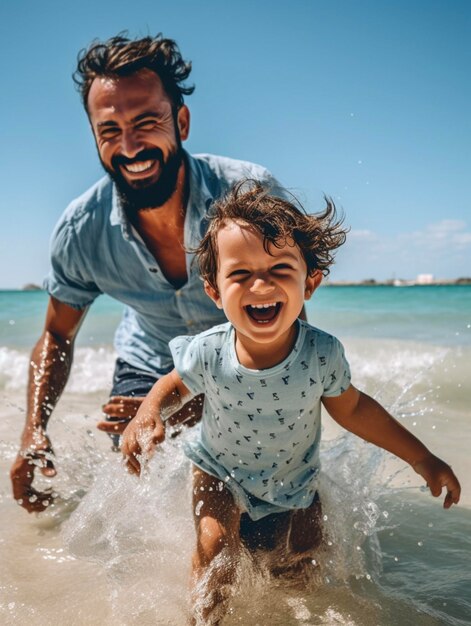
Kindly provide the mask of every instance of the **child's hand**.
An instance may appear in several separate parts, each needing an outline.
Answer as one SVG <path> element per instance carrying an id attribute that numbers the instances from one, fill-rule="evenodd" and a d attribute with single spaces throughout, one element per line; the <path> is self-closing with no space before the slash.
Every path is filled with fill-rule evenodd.
<path id="1" fill-rule="evenodd" d="M 148 461 L 156 445 L 165 439 L 165 428 L 160 419 L 152 416 L 150 412 L 146 411 L 139 411 L 138 415 L 132 419 L 124 431 L 122 440 L 121 451 L 126 461 L 128 472 L 139 475 L 141 470 L 141 464 L 138 455 Z"/>
<path id="2" fill-rule="evenodd" d="M 430 454 L 418 462 L 412 464 L 413 469 L 424 478 L 433 496 L 438 497 L 441 495 L 443 486 L 448 490 L 444 501 L 444 508 L 448 509 L 454 504 L 459 503 L 461 488 L 459 482 L 450 466 L 445 463 L 437 457 L 430 453 Z"/>

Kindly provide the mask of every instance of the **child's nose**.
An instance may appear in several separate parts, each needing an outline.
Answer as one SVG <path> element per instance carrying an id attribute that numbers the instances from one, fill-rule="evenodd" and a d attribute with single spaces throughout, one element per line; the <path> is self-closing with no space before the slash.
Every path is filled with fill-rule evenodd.
<path id="1" fill-rule="evenodd" d="M 267 293 L 271 292 L 274 288 L 274 286 L 270 279 L 266 276 L 257 276 L 253 282 L 251 289 L 251 291 L 258 293 Z"/>

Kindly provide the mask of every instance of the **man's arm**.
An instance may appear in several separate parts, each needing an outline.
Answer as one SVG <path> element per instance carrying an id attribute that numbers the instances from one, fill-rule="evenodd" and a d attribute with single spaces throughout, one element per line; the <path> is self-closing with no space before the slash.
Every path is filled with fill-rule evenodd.
<path id="1" fill-rule="evenodd" d="M 74 340 L 88 309 L 77 310 L 51 297 L 48 305 L 44 330 L 31 355 L 27 393 L 27 405 L 26 422 L 21 438 L 20 450 L 10 472 L 14 498 L 29 512 L 40 512 L 46 508 L 45 500 L 51 502 L 51 494 L 39 492 L 32 487 L 35 468 L 39 467 L 43 475 L 51 477 L 57 474 L 52 460 L 53 452 L 50 440 L 46 433 L 47 423 L 68 379 L 72 362 Z"/>
<path id="2" fill-rule="evenodd" d="M 377 402 L 351 385 L 345 392 L 336 397 L 323 397 L 322 401 L 329 414 L 343 427 L 358 436 L 392 453 L 410 464 L 416 472 L 424 478 L 434 496 L 440 496 L 443 486 L 447 489 L 444 505 L 447 509 L 454 503 L 458 503 L 460 495 L 460 485 L 451 468 L 428 450 L 425 445 L 396 420 Z"/>
<path id="3" fill-rule="evenodd" d="M 142 403 L 136 415 L 125 429 L 122 440 L 121 451 L 126 460 L 126 464 L 130 473 L 140 474 L 141 462 L 137 457 L 142 455 L 146 461 L 151 455 L 156 445 L 165 440 L 165 420 L 172 416 L 172 425 L 176 424 L 175 417 L 179 411 L 182 416 L 181 423 L 185 421 L 185 414 L 180 409 L 191 399 L 192 395 L 181 379 L 175 369 L 156 382 Z"/>

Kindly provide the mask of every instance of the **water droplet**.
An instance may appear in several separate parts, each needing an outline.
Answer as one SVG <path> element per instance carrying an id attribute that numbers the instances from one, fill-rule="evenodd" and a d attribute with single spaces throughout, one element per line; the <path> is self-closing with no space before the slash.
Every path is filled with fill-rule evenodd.
<path id="1" fill-rule="evenodd" d="M 324 515 L 323 518 L 324 521 L 327 521 L 328 520 L 328 516 L 326 515 Z"/>
<path id="2" fill-rule="evenodd" d="M 420 548 L 421 547 L 423 546 L 423 542 L 422 541 L 418 541 L 417 544 Z"/>
<path id="3" fill-rule="evenodd" d="M 200 515 L 201 509 L 202 508 L 204 503 L 203 500 L 200 500 L 197 504 L 195 508 L 195 515 L 198 516 Z"/>
<path id="4" fill-rule="evenodd" d="M 32 494 L 34 495 L 31 495 L 28 499 L 28 500 L 30 503 L 34 503 L 38 499 L 36 495 Z"/>

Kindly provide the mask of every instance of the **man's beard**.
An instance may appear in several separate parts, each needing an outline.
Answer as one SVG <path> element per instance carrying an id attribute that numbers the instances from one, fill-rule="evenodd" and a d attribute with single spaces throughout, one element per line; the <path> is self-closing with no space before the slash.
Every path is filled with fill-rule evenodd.
<path id="1" fill-rule="evenodd" d="M 165 204 L 171 197 L 176 189 L 179 170 L 183 159 L 183 151 L 180 144 L 172 155 L 171 154 L 165 163 L 163 152 L 158 148 L 144 149 L 131 159 L 121 155 L 115 156 L 111 162 L 111 167 L 106 166 L 100 158 L 103 167 L 115 183 L 120 202 L 128 218 L 132 220 L 138 212 L 147 209 L 158 208 Z M 160 167 L 160 174 L 157 181 L 150 183 L 146 181 L 136 181 L 136 186 L 131 186 L 126 180 L 121 172 L 121 165 L 136 162 L 142 162 L 148 160 L 157 160 Z"/>

